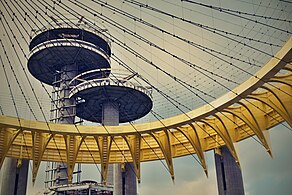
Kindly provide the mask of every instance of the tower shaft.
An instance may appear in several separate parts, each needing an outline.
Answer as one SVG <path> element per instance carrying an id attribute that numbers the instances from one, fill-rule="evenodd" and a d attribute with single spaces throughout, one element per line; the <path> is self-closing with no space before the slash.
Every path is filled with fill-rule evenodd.
<path id="1" fill-rule="evenodd" d="M 74 64 L 70 64 L 62 67 L 60 74 L 60 81 L 58 82 L 60 86 L 59 89 L 60 90 L 59 95 L 57 98 L 57 103 L 58 107 L 57 112 L 58 120 L 57 118 L 57 123 L 66 124 L 74 124 L 75 120 L 75 107 L 76 103 L 74 98 L 69 98 L 69 94 L 70 90 L 69 85 L 70 81 L 75 77 L 77 72 L 76 70 L 76 66 Z M 56 180 L 55 185 L 62 185 L 67 184 L 72 182 L 73 181 L 68 181 L 67 164 L 63 162 L 61 163 L 56 163 L 56 174 L 55 172 Z"/>
<path id="2" fill-rule="evenodd" d="M 137 186 L 135 170 L 133 164 L 134 163 L 125 163 L 124 168 L 122 164 L 110 165 L 108 167 L 107 180 L 107 184 L 114 184 L 114 195 L 136 195 L 137 193 Z M 102 124 L 105 125 L 114 126 L 118 126 L 119 124 L 119 105 L 116 103 L 111 101 L 107 101 L 103 103 L 102 108 Z"/>
<path id="3" fill-rule="evenodd" d="M 114 126 L 118 126 L 119 124 L 119 112 L 118 105 L 113 102 L 107 101 L 102 104 L 102 123 L 103 125 Z M 108 166 L 107 179 L 106 184 L 109 185 L 114 185 L 114 166 L 113 164 L 109 164 Z M 103 182 L 103 178 L 101 178 L 101 182 Z"/>

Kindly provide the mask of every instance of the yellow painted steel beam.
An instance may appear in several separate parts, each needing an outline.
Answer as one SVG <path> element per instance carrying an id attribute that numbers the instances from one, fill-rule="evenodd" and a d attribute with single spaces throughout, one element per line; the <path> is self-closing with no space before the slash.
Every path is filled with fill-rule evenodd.
<path id="1" fill-rule="evenodd" d="M 222 112 L 226 112 L 231 114 L 234 116 L 231 118 L 236 117 L 243 121 L 253 132 L 258 138 L 262 144 L 266 149 L 271 156 L 271 150 L 267 140 L 256 119 L 256 117 L 253 113 L 249 108 L 250 107 L 246 106 L 243 102 L 237 102 L 242 106 L 234 107 L 230 107 L 222 111 Z M 230 131 L 230 128 L 229 129 Z"/>
<path id="2" fill-rule="evenodd" d="M 100 158 L 101 169 L 102 179 L 103 183 L 105 184 L 107 179 L 108 165 L 109 165 L 110 153 L 112 142 L 112 137 L 110 136 L 94 136 L 95 139 L 98 147 Z"/>
<path id="3" fill-rule="evenodd" d="M 11 148 L 12 144 L 19 134 L 20 134 L 21 130 L 19 128 L 13 129 L 15 128 L 8 128 L 10 127 L 4 128 L 5 127 L 1 128 L 0 126 L 1 130 L 0 128 L 0 167 L 1 167 L 4 161 L 6 155 L 10 148 Z"/>
<path id="4" fill-rule="evenodd" d="M 66 158 L 68 177 L 68 182 L 71 183 L 72 183 L 74 167 L 75 167 L 76 159 L 77 158 L 80 147 L 86 136 L 80 137 L 81 136 L 64 135 L 63 134 L 66 147 Z"/>
<path id="5" fill-rule="evenodd" d="M 123 136 L 123 137 L 127 144 L 131 154 L 133 161 L 136 175 L 138 182 L 139 184 L 141 180 L 140 167 L 140 162 L 141 156 L 140 158 L 141 151 L 140 153 L 141 147 L 141 136 L 139 135 L 126 135 L 128 136 Z"/>
<path id="6" fill-rule="evenodd" d="M 75 163 L 101 163 L 103 180 L 106 181 L 108 163 L 115 163 L 134 162 L 137 178 L 140 180 L 140 162 L 165 159 L 171 175 L 174 178 L 174 168 L 172 158 L 193 154 L 197 154 L 204 170 L 207 174 L 207 169 L 204 155 L 204 151 L 213 150 L 223 145 L 227 145 L 233 156 L 239 160 L 233 144 L 251 136 L 256 135 L 267 151 L 271 154 L 270 147 L 263 131 L 285 121 L 291 126 L 292 122 L 292 65 L 286 62 L 291 62 L 292 56 L 292 39 L 291 37 L 278 53 L 252 77 L 229 93 L 208 104 L 187 113 L 158 121 L 140 124 L 115 126 L 78 126 L 78 132 L 74 125 L 49 123 L 21 119 L 0 115 L 0 167 L 5 157 L 11 157 L 21 159 L 33 159 L 33 181 L 35 181 L 39 167 L 41 161 L 47 161 L 66 162 L 69 167 L 68 171 L 69 181 L 72 177 L 72 173 Z"/>
<path id="7" fill-rule="evenodd" d="M 195 126 L 193 124 L 189 124 L 191 125 L 187 127 L 180 127 L 176 129 L 181 132 L 187 139 L 188 141 L 192 146 L 195 152 L 198 156 L 201 164 L 203 168 L 206 175 L 207 177 L 208 175 L 207 166 L 204 154 L 204 150 L 202 148 L 200 138 L 198 135 L 198 133 L 196 130 Z"/>
<path id="8" fill-rule="evenodd" d="M 172 179 L 174 180 L 174 169 L 173 162 L 172 147 L 170 139 L 170 136 L 169 131 L 165 130 L 158 133 L 150 133 L 151 136 L 155 139 L 159 146 L 163 154 L 165 160 L 167 164 L 168 170 L 170 174 Z"/>
<path id="9" fill-rule="evenodd" d="M 42 160 L 43 156 L 48 144 L 52 138 L 53 136 L 52 134 L 44 133 L 43 133 L 32 131 L 32 158 L 33 162 L 32 179 L 33 183 L 35 182 L 40 164 Z"/>

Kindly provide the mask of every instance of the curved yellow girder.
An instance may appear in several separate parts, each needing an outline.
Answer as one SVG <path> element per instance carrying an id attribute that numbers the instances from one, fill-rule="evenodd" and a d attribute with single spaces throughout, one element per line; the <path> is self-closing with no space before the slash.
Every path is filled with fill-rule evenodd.
<path id="1" fill-rule="evenodd" d="M 172 178 L 174 178 L 173 158 L 196 153 L 207 175 L 207 170 L 204 152 L 209 150 L 216 149 L 223 145 L 228 147 L 235 159 L 239 162 L 234 143 L 254 135 L 256 135 L 267 151 L 272 154 L 264 131 L 284 121 L 292 127 L 292 67 L 291 63 L 292 55 L 292 39 L 291 37 L 276 55 L 252 77 L 237 87 L 232 91 L 210 103 L 187 113 L 154 122 L 133 125 L 111 126 L 77 126 L 66 124 L 45 123 L 45 122 L 20 119 L 14 117 L 0 116 L 0 167 L 6 156 L 21 159 L 33 159 L 33 180 L 34 182 L 41 161 L 51 161 L 66 162 L 68 166 L 68 173 L 69 181 L 72 180 L 72 175 L 75 163 L 99 163 L 102 167 L 102 176 L 106 177 L 107 168 L 109 163 L 118 163 L 133 162 L 138 179 L 140 181 L 140 162 L 165 159 Z"/>

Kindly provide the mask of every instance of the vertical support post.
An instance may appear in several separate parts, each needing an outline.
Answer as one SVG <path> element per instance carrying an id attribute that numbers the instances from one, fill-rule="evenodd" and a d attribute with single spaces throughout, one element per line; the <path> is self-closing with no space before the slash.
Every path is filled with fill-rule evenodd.
<path id="1" fill-rule="evenodd" d="M 107 180 L 107 184 L 114 184 L 114 195 L 137 195 L 137 184 L 134 166 L 133 163 L 125 163 L 124 165 L 120 164 L 118 164 L 113 167 L 113 165 L 109 165 L 108 169 Z M 103 106 L 102 113 L 102 124 L 104 125 L 117 126 L 119 125 L 119 105 L 113 102 L 104 102 L 102 106 Z"/>
<path id="2" fill-rule="evenodd" d="M 112 194 L 117 195 L 125 195 L 125 189 L 123 183 L 124 185 L 125 178 L 123 178 L 123 171 L 122 164 L 116 164 L 114 168 L 114 193 Z"/>
<path id="3" fill-rule="evenodd" d="M 7 194 L 24 195 L 26 194 L 27 184 L 27 180 L 29 160 L 22 160 L 21 165 L 20 163 L 18 168 L 17 163 L 17 159 L 9 158 L 5 158 L 4 162 L 1 169 L 1 180 L 0 178 L 1 183 L 1 187 L 0 194 Z"/>
<path id="4" fill-rule="evenodd" d="M 21 164 L 17 168 L 16 173 L 18 177 L 17 186 L 17 195 L 26 195 L 27 183 L 28 172 L 29 164 L 29 160 L 21 160 Z"/>
<path id="5" fill-rule="evenodd" d="M 137 184 L 135 171 L 134 164 L 132 163 L 125 163 L 125 167 L 124 170 L 123 175 L 125 179 L 124 181 L 125 181 L 124 185 L 125 191 L 125 195 L 137 195 Z"/>
<path id="6" fill-rule="evenodd" d="M 6 157 L 3 163 L 1 170 L 1 189 L 0 194 L 10 194 L 8 193 L 14 194 L 15 185 L 16 171 L 16 166 L 17 160 L 15 159 Z"/>
<path id="7" fill-rule="evenodd" d="M 102 106 L 102 124 L 106 126 L 118 126 L 119 124 L 119 112 L 118 105 L 113 102 L 104 102 Z M 106 185 L 114 185 L 114 168 L 112 164 L 109 164 L 108 166 L 107 179 Z M 102 179 L 101 177 L 101 181 L 102 183 Z"/>
<path id="8" fill-rule="evenodd" d="M 70 93 L 69 83 L 76 75 L 76 68 L 74 64 L 69 64 L 71 65 L 66 65 L 62 67 L 60 78 L 61 79 L 60 84 L 60 93 L 59 97 L 56 97 L 59 99 L 58 103 L 59 107 L 57 115 L 58 115 L 58 119 L 57 121 L 58 123 L 67 124 L 74 124 L 75 120 L 75 107 L 76 103 L 74 98 L 69 98 L 69 91 Z M 56 180 L 55 185 L 63 185 L 68 184 L 68 180 L 67 165 L 66 163 L 56 163 Z"/>
<path id="9" fill-rule="evenodd" d="M 242 175 L 240 167 L 239 167 L 234 158 L 226 146 L 223 146 L 220 148 L 221 154 L 219 154 L 215 153 L 215 162 L 217 179 L 218 191 L 219 195 L 244 195 L 244 191 Z"/>

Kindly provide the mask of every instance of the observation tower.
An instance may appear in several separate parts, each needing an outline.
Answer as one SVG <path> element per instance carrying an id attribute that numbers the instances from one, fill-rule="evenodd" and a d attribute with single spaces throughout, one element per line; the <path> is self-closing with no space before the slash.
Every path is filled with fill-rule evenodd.
<path id="1" fill-rule="evenodd" d="M 92 28 L 82 23 L 71 25 L 73 23 L 57 23 L 55 25 L 41 29 L 33 38 L 29 46 L 30 52 L 28 63 L 28 68 L 31 74 L 37 79 L 53 87 L 51 115 L 51 121 L 58 123 L 69 124 L 76 124 L 75 117 L 77 116 L 81 119 L 100 123 L 107 126 L 116 126 L 120 123 L 129 122 L 140 118 L 146 115 L 152 109 L 151 89 L 141 86 L 137 83 L 131 81 L 135 76 L 135 74 L 118 71 L 116 74 L 112 72 L 110 61 L 111 52 L 110 43 L 104 33 L 108 30 L 102 29 Z M 101 160 L 102 172 L 106 174 L 101 175 L 103 184 L 115 186 L 115 194 L 133 194 L 137 194 L 136 183 L 136 175 L 133 171 L 132 164 L 118 165 L 115 171 L 115 183 L 113 179 L 113 166 L 108 166 L 109 156 Z M 53 177 L 50 181 L 53 185 L 50 189 L 57 192 L 70 191 L 70 188 L 63 186 L 72 183 L 74 166 L 60 162 L 53 168 Z M 102 146 L 107 146 L 113 142 L 106 137 L 98 137 L 96 142 L 100 142 Z M 73 147 L 74 140 L 68 140 L 66 144 Z M 74 162 L 73 154 L 68 154 L 67 158 L 71 158 Z M 79 132 L 77 126 L 75 132 Z M 108 192 L 113 190 L 109 187 Z"/>

